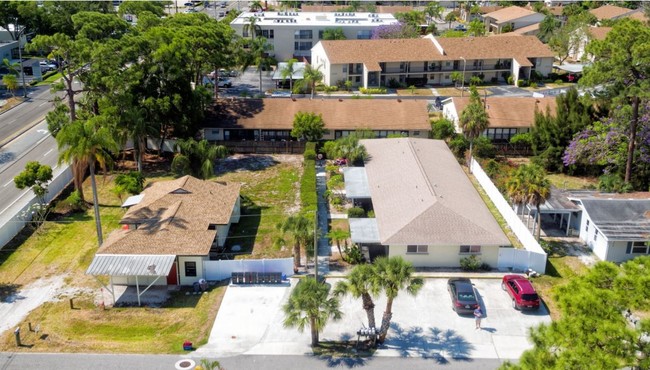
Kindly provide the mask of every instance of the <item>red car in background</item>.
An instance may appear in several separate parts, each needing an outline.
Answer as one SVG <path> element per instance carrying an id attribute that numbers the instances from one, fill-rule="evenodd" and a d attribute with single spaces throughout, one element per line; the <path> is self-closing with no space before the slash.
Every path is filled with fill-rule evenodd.
<path id="1" fill-rule="evenodd" d="M 508 292 L 512 300 L 513 309 L 514 308 L 518 310 L 528 309 L 532 309 L 534 310 L 539 309 L 540 303 L 539 297 L 531 283 L 526 277 L 519 275 L 504 275 L 502 282 L 502 289 Z"/>

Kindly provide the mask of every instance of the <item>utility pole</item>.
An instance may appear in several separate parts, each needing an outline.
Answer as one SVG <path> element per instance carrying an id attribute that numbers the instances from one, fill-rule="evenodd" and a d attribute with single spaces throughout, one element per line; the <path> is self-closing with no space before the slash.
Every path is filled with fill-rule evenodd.
<path id="1" fill-rule="evenodd" d="M 461 56 L 460 58 L 462 59 L 464 63 L 463 68 L 462 80 L 461 89 L 461 97 L 463 97 L 464 91 L 465 71 L 466 73 L 466 60 L 465 58 Z"/>
<path id="2" fill-rule="evenodd" d="M 318 283 L 318 211 L 315 212 L 314 234 L 314 244 L 315 264 L 315 278 Z"/>
<path id="3" fill-rule="evenodd" d="M 27 94 L 25 80 L 24 68 L 23 64 L 21 46 L 21 39 L 23 32 L 24 34 L 24 29 L 18 32 L 19 26 L 17 22 L 14 25 L 14 26 L 17 32 L 18 48 L 19 57 L 20 65 L 20 71 L 22 78 L 22 83 L 23 97 L 27 99 Z"/>

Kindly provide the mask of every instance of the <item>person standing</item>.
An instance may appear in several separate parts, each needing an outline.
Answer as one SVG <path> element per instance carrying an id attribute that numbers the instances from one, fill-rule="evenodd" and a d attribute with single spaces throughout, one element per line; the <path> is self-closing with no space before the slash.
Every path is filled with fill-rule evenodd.
<path id="1" fill-rule="evenodd" d="M 480 306 L 478 306 L 474 311 L 473 315 L 474 314 L 476 326 L 476 330 L 482 329 L 481 328 L 481 321 L 483 314 Z"/>

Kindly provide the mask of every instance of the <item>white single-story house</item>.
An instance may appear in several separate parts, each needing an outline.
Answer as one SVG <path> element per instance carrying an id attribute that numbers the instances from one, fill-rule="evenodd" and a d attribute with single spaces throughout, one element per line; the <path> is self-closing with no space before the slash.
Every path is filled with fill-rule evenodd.
<path id="1" fill-rule="evenodd" d="M 500 246 L 511 246 L 510 242 L 465 174 L 444 141 L 412 138 L 394 138 L 390 139 L 368 139 L 359 141 L 369 153 L 369 159 L 363 168 L 346 168 L 344 172 L 347 196 L 355 199 L 355 204 L 370 203 L 376 218 L 350 219 L 351 241 L 371 250 L 369 255 L 401 256 L 417 267 L 459 267 L 462 258 L 475 255 L 483 262 L 495 268 L 498 263 Z"/>
<path id="2" fill-rule="evenodd" d="M 126 285 L 136 285 L 139 293 L 140 285 L 149 287 L 153 285 L 191 285 L 204 277 L 203 261 L 209 260 L 210 250 L 224 245 L 231 223 L 239 223 L 240 213 L 240 192 L 241 184 L 201 180 L 190 176 L 185 176 L 175 180 L 156 182 L 147 188 L 139 195 L 128 198 L 123 206 L 130 207 L 121 221 L 122 228 L 111 232 L 100 247 L 86 273 L 94 276 L 105 275 L 110 276 L 111 293 L 113 284 Z"/>

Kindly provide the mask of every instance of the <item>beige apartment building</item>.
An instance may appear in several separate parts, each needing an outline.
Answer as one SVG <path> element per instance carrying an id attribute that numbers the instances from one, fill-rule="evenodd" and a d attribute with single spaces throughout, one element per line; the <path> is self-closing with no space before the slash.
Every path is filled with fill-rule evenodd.
<path id="1" fill-rule="evenodd" d="M 515 81 L 519 79 L 530 79 L 533 71 L 545 76 L 552 71 L 554 53 L 534 36 L 519 36 L 445 38 L 428 35 L 419 39 L 342 40 L 332 41 L 320 41 L 312 50 L 312 64 L 320 69 L 324 75 L 324 83 L 331 86 L 350 79 L 355 87 L 372 87 L 389 86 L 392 80 L 409 85 L 449 85 L 453 83 L 451 73 L 457 71 L 463 73 L 466 82 L 473 76 L 482 76 L 484 81 L 489 82 L 505 81 L 511 74 Z"/>

